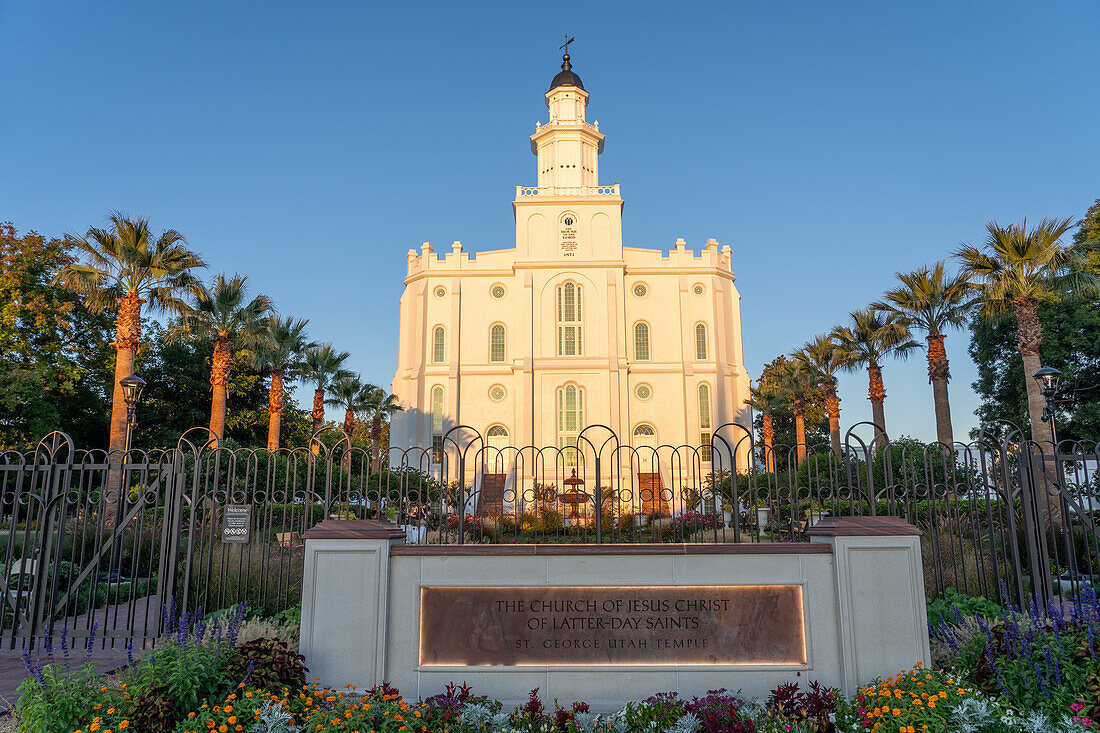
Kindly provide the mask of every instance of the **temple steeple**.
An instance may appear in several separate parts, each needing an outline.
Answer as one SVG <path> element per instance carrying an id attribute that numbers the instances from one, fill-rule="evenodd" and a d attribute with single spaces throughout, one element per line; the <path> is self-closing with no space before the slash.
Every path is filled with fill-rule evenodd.
<path id="1" fill-rule="evenodd" d="M 587 122 L 585 118 L 586 107 L 589 96 L 579 76 L 573 71 L 569 53 L 564 53 L 560 73 L 553 78 L 550 88 L 545 94 L 545 101 L 549 111 L 549 122 L 538 125 L 535 133 L 530 137 L 532 153 L 538 157 L 538 186 L 559 188 L 598 187 L 598 156 L 603 150 L 604 138 L 597 126 Z"/>

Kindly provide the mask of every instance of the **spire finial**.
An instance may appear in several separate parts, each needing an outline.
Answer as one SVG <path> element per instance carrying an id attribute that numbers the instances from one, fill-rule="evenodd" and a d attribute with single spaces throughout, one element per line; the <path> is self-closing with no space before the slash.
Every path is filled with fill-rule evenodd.
<path id="1" fill-rule="evenodd" d="M 566 37 L 567 39 L 563 45 L 558 47 L 564 51 L 563 56 L 562 70 L 567 70 L 571 69 L 570 58 L 568 51 L 568 45 L 574 41 L 575 37 L 569 37 L 567 33 Z"/>

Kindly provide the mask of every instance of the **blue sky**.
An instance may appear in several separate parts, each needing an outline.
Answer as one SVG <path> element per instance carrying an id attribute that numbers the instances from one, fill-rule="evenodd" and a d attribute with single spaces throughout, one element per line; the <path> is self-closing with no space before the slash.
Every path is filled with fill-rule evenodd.
<path id="1" fill-rule="evenodd" d="M 0 218 L 49 235 L 83 231 L 114 209 L 148 216 L 154 228 L 177 227 L 216 269 L 243 272 L 286 313 L 310 317 L 313 336 L 352 351 L 352 366 L 370 381 L 388 385 L 395 366 L 397 313 L 407 250 L 427 240 L 444 247 L 457 238 L 474 251 L 513 246 L 513 186 L 535 184 L 536 168 L 526 138 L 546 112 L 541 95 L 558 67 L 563 34 L 574 34 L 573 63 L 591 94 L 589 113 L 607 136 L 600 177 L 623 184 L 625 244 L 668 249 L 679 236 L 698 250 L 709 236 L 732 246 L 742 303 L 746 362 L 754 376 L 764 362 L 829 328 L 890 286 L 893 272 L 944 257 L 961 241 L 979 241 L 987 219 L 1081 215 L 1100 194 L 1100 99 L 1095 92 L 1097 3 L 843 2 L 630 3 L 116 2 L 95 3 L 0 0 L 0 162 Z M 935 434 L 922 355 L 885 368 L 889 432 L 931 439 Z M 964 434 L 974 423 L 966 331 L 948 336 L 956 434 Z M 842 424 L 870 418 L 863 374 L 841 379 Z"/>

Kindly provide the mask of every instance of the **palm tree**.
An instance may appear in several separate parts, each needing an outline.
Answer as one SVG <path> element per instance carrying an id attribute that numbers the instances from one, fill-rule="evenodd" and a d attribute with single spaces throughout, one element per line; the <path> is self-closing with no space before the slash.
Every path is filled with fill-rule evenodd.
<path id="1" fill-rule="evenodd" d="M 873 420 L 876 427 L 875 446 L 880 448 L 885 444 L 886 424 L 884 409 L 885 389 L 882 377 L 882 362 L 889 356 L 904 358 L 919 344 L 912 340 L 909 328 L 897 315 L 869 307 L 850 313 L 852 321 L 849 326 L 837 326 L 831 334 L 842 354 L 843 368 L 849 372 L 866 366 L 869 379 L 869 390 L 868 397 L 872 404 Z"/>
<path id="2" fill-rule="evenodd" d="M 808 396 L 818 385 L 816 377 L 802 360 L 788 360 L 784 365 L 782 390 L 786 394 L 789 406 L 794 416 L 796 435 L 796 461 L 799 466 L 806 459 L 807 447 L 805 427 L 805 418 Z"/>
<path id="3" fill-rule="evenodd" d="M 380 388 L 374 385 L 362 383 L 358 375 L 348 373 L 332 383 L 329 388 L 330 399 L 326 399 L 326 404 L 345 408 L 345 418 L 342 427 L 350 442 L 355 423 L 355 413 L 365 410 L 371 393 Z"/>
<path id="4" fill-rule="evenodd" d="M 1002 317 L 1011 311 L 1016 317 L 1017 347 L 1023 360 L 1032 441 L 1051 441 L 1052 433 L 1041 418 L 1045 402 L 1037 382 L 1031 377 L 1041 366 L 1040 349 L 1043 335 L 1038 316 L 1039 304 L 1061 294 L 1088 295 L 1100 289 L 1096 276 L 1077 264 L 1087 253 L 1086 245 L 1064 245 L 1059 240 L 1071 227 L 1071 219 L 1057 220 L 1048 218 L 1029 231 L 1025 222 L 1002 227 L 994 221 L 987 222 L 988 239 L 981 248 L 968 244 L 962 245 L 954 255 L 961 261 L 963 272 L 972 278 L 971 288 L 978 294 L 982 316 L 989 318 Z"/>
<path id="5" fill-rule="evenodd" d="M 798 351 L 792 354 L 793 358 L 802 362 L 821 382 L 824 388 L 826 411 L 828 415 L 831 447 L 836 456 L 840 457 L 842 453 L 840 437 L 840 399 L 837 393 L 836 373 L 845 366 L 845 354 L 839 349 L 832 335 L 818 335 L 808 342 Z"/>
<path id="6" fill-rule="evenodd" d="M 209 429 L 220 439 L 224 438 L 227 390 L 235 344 L 248 349 L 257 348 L 263 337 L 267 317 L 272 309 L 272 302 L 266 295 L 260 294 L 246 302 L 247 276 L 236 274 L 229 278 L 223 273 L 217 276 L 209 288 L 200 284 L 193 287 L 193 304 L 168 331 L 169 340 L 178 341 L 188 338 L 211 339 L 214 344 L 211 372 L 212 396 Z"/>
<path id="7" fill-rule="evenodd" d="M 938 261 L 931 267 L 923 266 L 909 273 L 895 272 L 902 285 L 885 293 L 884 300 L 873 304 L 874 308 L 896 314 L 909 326 L 918 328 L 926 332 L 929 383 L 933 386 L 934 407 L 938 442 L 951 447 L 953 440 L 948 385 L 950 376 L 948 359 L 944 345 L 945 330 L 950 327 L 960 327 L 966 320 L 973 303 L 969 280 L 965 274 L 947 275 L 944 261 Z"/>
<path id="8" fill-rule="evenodd" d="M 142 303 L 148 303 L 151 310 L 179 314 L 187 308 L 180 294 L 197 283 L 190 270 L 207 266 L 202 258 L 187 247 L 184 237 L 176 230 L 167 230 L 154 240 L 146 219 L 130 219 L 115 211 L 110 215 L 111 229 L 89 228 L 83 238 L 66 234 L 66 242 L 83 255 L 86 261 L 69 263 L 59 271 L 57 280 L 84 297 L 86 306 L 95 313 L 110 310 L 117 312 L 115 341 L 116 357 L 111 410 L 109 448 L 112 455 L 120 455 L 126 448 L 127 412 L 121 380 L 133 374 L 135 357 L 140 343 Z"/>
<path id="9" fill-rule="evenodd" d="M 392 414 L 404 410 L 393 394 L 388 393 L 381 387 L 373 389 L 368 395 L 366 402 L 366 410 L 371 416 L 371 445 L 373 469 L 376 473 L 381 465 L 382 447 L 382 431 L 383 421 L 388 419 Z"/>
<path id="10" fill-rule="evenodd" d="M 757 385 L 750 387 L 750 396 L 746 404 L 761 414 L 761 436 L 765 459 L 765 469 L 767 473 L 775 473 L 775 458 L 773 444 L 774 435 L 773 420 L 773 415 L 786 405 L 786 397 L 779 386 L 766 380 L 760 380 Z"/>
<path id="11" fill-rule="evenodd" d="M 303 378 L 315 386 L 312 413 L 312 431 L 314 435 L 320 428 L 324 419 L 325 394 L 335 382 L 353 376 L 352 372 L 342 368 L 344 362 L 351 356 L 347 351 L 337 352 L 331 343 L 327 343 L 310 349 L 306 352 Z"/>
<path id="12" fill-rule="evenodd" d="M 304 331 L 309 319 L 298 319 L 288 316 L 267 318 L 265 333 L 252 353 L 253 369 L 270 371 L 271 381 L 269 388 L 269 427 L 267 443 L 268 450 L 277 450 L 279 446 L 285 381 L 297 377 L 304 366 L 304 352 L 316 345 L 307 339 Z"/>

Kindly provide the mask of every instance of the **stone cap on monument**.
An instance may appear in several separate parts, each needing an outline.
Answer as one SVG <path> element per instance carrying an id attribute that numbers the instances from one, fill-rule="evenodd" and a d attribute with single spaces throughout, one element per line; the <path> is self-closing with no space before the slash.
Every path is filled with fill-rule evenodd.
<path id="1" fill-rule="evenodd" d="M 351 540 L 372 539 L 404 539 L 406 535 L 404 530 L 399 526 L 389 521 L 382 520 L 336 519 L 327 519 L 307 530 L 302 535 L 303 539 L 347 539 Z"/>
<path id="2" fill-rule="evenodd" d="M 827 516 L 820 519 L 808 530 L 807 534 L 812 537 L 867 536 L 912 536 L 921 534 L 921 530 L 900 517 L 892 516 L 872 516 L 838 517 Z"/>

